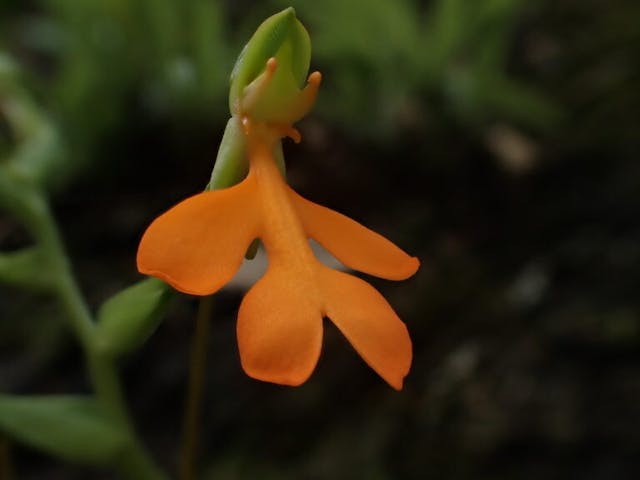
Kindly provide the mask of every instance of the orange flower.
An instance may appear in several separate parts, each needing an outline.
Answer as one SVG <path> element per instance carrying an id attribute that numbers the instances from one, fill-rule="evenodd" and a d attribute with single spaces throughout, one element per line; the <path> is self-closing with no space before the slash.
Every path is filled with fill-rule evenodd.
<path id="1" fill-rule="evenodd" d="M 237 335 L 242 366 L 248 375 L 257 379 L 287 385 L 300 385 L 309 378 L 319 359 L 323 332 L 322 317 L 327 317 L 336 325 L 367 363 L 394 388 L 400 390 L 411 363 L 412 347 L 406 326 L 382 296 L 370 285 L 357 277 L 326 267 L 315 258 L 307 239 L 314 239 L 347 267 L 390 280 L 401 280 L 412 276 L 419 267 L 418 259 L 411 257 L 385 238 L 343 215 L 305 199 L 288 187 L 276 164 L 273 153 L 275 145 L 285 134 L 299 141 L 299 133 L 290 126 L 280 126 L 254 121 L 245 116 L 242 120 L 246 139 L 249 173 L 242 182 L 229 188 L 201 193 L 186 199 L 156 219 L 145 232 L 138 249 L 137 264 L 140 272 L 160 278 L 182 292 L 195 295 L 209 295 L 224 286 L 236 273 L 251 242 L 258 237 L 264 245 L 269 259 L 268 271 L 249 291 L 241 303 L 238 316 Z M 310 77 L 309 87 L 316 91 L 320 80 L 319 73 Z"/>

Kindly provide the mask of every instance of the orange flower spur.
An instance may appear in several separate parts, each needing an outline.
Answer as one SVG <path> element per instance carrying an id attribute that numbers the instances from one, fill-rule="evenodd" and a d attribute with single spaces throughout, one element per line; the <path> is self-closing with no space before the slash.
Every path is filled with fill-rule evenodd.
<path id="1" fill-rule="evenodd" d="M 328 317 L 345 336 L 368 365 L 394 388 L 400 390 L 412 360 L 412 347 L 407 328 L 381 294 L 360 278 L 328 268 L 316 259 L 308 241 L 314 239 L 348 268 L 386 279 L 401 280 L 412 276 L 419 267 L 418 259 L 410 256 L 385 238 L 347 217 L 303 198 L 289 187 L 276 163 L 274 149 L 282 137 L 289 136 L 299 141 L 299 133 L 290 125 L 274 124 L 254 119 L 242 111 L 238 118 L 242 125 L 250 171 L 241 182 L 229 188 L 201 193 L 188 198 L 157 218 L 145 232 L 139 246 L 137 264 L 140 272 L 160 278 L 182 292 L 195 295 L 209 295 L 223 287 L 236 273 L 250 244 L 260 238 L 268 255 L 268 268 L 265 274 L 247 293 L 240 306 L 237 323 L 237 336 L 242 367 L 249 376 L 260 380 L 287 385 L 300 385 L 309 378 L 319 359 L 323 333 L 323 317 Z M 312 104 L 320 82 L 320 74 L 316 72 L 309 77 L 309 84 L 302 92 L 306 102 Z M 266 69 L 276 69 L 272 58 Z"/>

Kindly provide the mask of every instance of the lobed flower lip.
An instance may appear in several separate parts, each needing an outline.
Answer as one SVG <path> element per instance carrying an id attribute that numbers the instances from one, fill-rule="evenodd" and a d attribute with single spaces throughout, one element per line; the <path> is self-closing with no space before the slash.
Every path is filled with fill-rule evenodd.
<path id="1" fill-rule="evenodd" d="M 419 267 L 419 260 L 407 254 L 388 240 L 344 215 L 305 199 L 287 186 L 272 157 L 267 130 L 257 128 L 248 132 L 250 167 L 249 175 L 239 184 L 226 189 L 205 192 L 186 199 L 156 219 L 143 235 L 138 252 L 138 269 L 143 273 L 159 277 L 182 292 L 197 295 L 212 294 L 226 284 L 238 270 L 247 247 L 257 237 L 264 243 L 269 259 L 268 270 L 243 299 L 238 316 L 237 333 L 242 366 L 250 377 L 286 385 L 301 385 L 311 374 L 319 358 L 322 339 L 322 318 L 327 317 L 337 326 L 367 363 L 394 388 L 399 390 L 410 367 L 412 354 L 411 342 L 406 327 L 386 301 L 372 286 L 357 277 L 325 267 L 313 255 L 308 243 L 309 238 L 316 240 L 346 266 L 383 278 L 399 280 L 411 277 Z"/>

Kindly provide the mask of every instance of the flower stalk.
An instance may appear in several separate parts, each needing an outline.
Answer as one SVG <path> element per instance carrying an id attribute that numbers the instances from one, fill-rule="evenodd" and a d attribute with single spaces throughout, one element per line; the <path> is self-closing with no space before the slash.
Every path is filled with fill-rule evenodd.
<path id="1" fill-rule="evenodd" d="M 201 421 L 206 369 L 207 349 L 209 341 L 210 319 L 213 308 L 213 296 L 207 296 L 200 299 L 197 312 L 191 350 L 190 367 L 188 387 L 185 405 L 185 413 L 183 423 L 183 440 L 180 467 L 180 480 L 192 480 L 196 478 L 198 451 Z"/>

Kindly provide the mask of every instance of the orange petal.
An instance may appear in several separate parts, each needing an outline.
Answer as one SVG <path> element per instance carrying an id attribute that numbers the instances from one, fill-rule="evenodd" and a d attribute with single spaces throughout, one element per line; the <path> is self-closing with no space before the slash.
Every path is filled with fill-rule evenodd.
<path id="1" fill-rule="evenodd" d="M 243 300 L 238 315 L 237 332 L 240 355 L 243 368 L 248 375 L 257 379 L 279 384 L 297 386 L 306 381 L 316 366 L 320 353 L 322 341 L 322 319 L 318 298 L 314 293 L 315 288 L 302 278 L 297 278 L 278 266 L 271 266 L 265 275 L 248 293 Z"/>
<path id="2" fill-rule="evenodd" d="M 420 264 L 418 259 L 410 256 L 384 237 L 344 215 L 305 199 L 290 189 L 290 195 L 298 211 L 306 233 L 318 242 L 341 262 L 349 268 L 390 280 L 403 280 L 413 275 L 417 270 Z"/>
<path id="3" fill-rule="evenodd" d="M 205 192 L 188 198 L 154 220 L 144 234 L 139 246 L 137 258 L 138 270 L 142 273 L 158 277 L 184 293 L 199 295 L 207 295 L 215 292 L 232 278 L 241 264 L 248 246 L 257 235 L 259 222 L 254 197 L 255 180 L 250 176 L 239 184 L 227 189 Z"/>
<path id="4" fill-rule="evenodd" d="M 395 389 L 401 390 L 404 378 L 409 371 L 412 359 L 412 344 L 406 327 L 379 292 L 359 278 L 323 267 L 318 273 L 325 298 L 325 313 L 341 331 L 364 360 L 375 371 Z"/>

